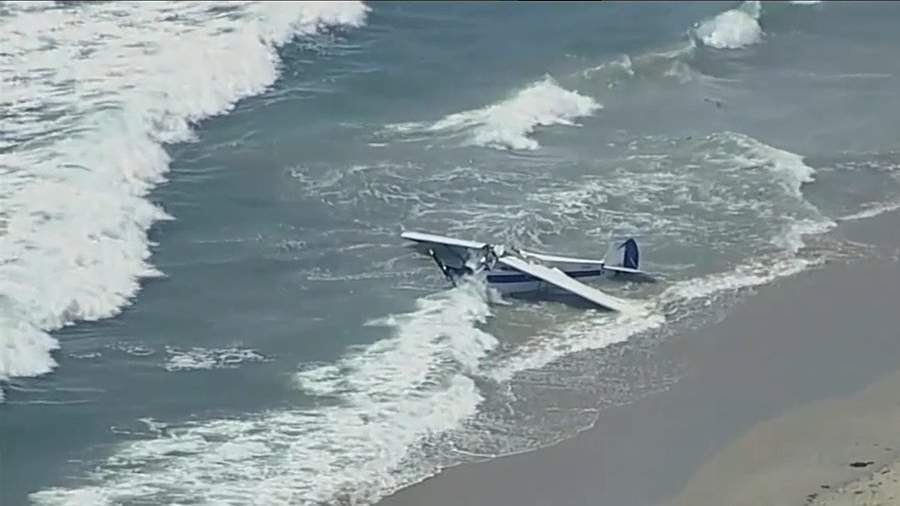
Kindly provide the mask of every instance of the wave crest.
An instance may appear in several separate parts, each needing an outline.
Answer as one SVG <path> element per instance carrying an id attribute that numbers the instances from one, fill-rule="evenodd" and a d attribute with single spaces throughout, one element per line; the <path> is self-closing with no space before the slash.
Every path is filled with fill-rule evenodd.
<path id="1" fill-rule="evenodd" d="M 703 22 L 696 28 L 696 34 L 705 46 L 721 49 L 738 49 L 762 42 L 764 34 L 759 22 L 761 7 L 759 2 L 746 2 L 738 8 L 723 12 L 713 18 Z"/>
<path id="2" fill-rule="evenodd" d="M 393 130 L 403 133 L 413 131 L 450 134 L 464 132 L 468 137 L 468 144 L 499 149 L 526 150 L 537 150 L 541 145 L 531 137 L 537 127 L 559 125 L 576 126 L 575 119 L 591 115 L 603 107 L 590 97 L 563 88 L 552 78 L 548 76 L 542 80 L 531 84 L 509 98 L 485 107 L 451 114 L 432 124 L 422 123 L 408 123 L 392 126 Z"/>

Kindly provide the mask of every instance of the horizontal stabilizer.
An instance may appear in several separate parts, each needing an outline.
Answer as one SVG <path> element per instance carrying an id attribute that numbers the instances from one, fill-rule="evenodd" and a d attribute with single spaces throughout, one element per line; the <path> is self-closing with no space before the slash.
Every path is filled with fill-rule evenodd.
<path id="1" fill-rule="evenodd" d="M 499 257 L 498 262 L 535 277 L 595 304 L 614 311 L 625 312 L 631 309 L 629 302 L 607 294 L 577 281 L 568 276 L 558 269 L 530 263 L 515 257 Z"/>
<path id="2" fill-rule="evenodd" d="M 612 272 L 626 280 L 638 282 L 648 282 L 652 283 L 657 281 L 653 276 L 643 271 L 626 267 L 616 266 L 604 265 L 603 269 Z"/>
<path id="3" fill-rule="evenodd" d="M 626 274 L 644 274 L 643 272 L 637 269 L 619 266 L 604 265 L 604 269 L 614 272 Z"/>
<path id="4" fill-rule="evenodd" d="M 520 253 L 523 257 L 529 257 L 536 258 L 542 261 L 560 263 L 567 263 L 587 265 L 604 265 L 605 261 L 601 259 L 589 259 L 563 256 L 540 253 L 521 250 Z"/>

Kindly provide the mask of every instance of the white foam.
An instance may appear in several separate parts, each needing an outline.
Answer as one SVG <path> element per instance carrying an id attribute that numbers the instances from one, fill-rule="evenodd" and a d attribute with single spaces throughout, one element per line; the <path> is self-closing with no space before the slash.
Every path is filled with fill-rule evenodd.
<path id="1" fill-rule="evenodd" d="M 540 368 L 562 357 L 586 350 L 599 349 L 625 341 L 638 334 L 659 328 L 666 323 L 667 306 L 710 297 L 721 292 L 727 292 L 766 284 L 782 277 L 793 275 L 820 263 L 821 259 L 804 259 L 793 256 L 805 245 L 804 236 L 825 233 L 836 224 L 829 219 L 805 219 L 793 222 L 783 234 L 773 238 L 773 242 L 783 248 L 783 254 L 767 259 L 749 259 L 748 263 L 740 265 L 732 270 L 676 282 L 652 301 L 645 302 L 631 315 L 594 315 L 542 333 L 517 348 L 514 354 L 505 358 L 489 370 L 489 376 L 499 382 L 509 381 L 518 372 Z"/>
<path id="2" fill-rule="evenodd" d="M 845 216 L 839 218 L 839 221 L 855 221 L 874 217 L 884 213 L 894 211 L 900 208 L 900 202 L 875 202 L 862 205 L 864 209 L 855 213 Z"/>
<path id="3" fill-rule="evenodd" d="M 664 323 L 666 318 L 655 312 L 655 305 L 648 303 L 632 314 L 614 316 L 593 314 L 575 322 L 566 322 L 562 327 L 555 327 L 549 331 L 541 333 L 517 348 L 516 352 L 491 368 L 487 375 L 499 382 L 509 381 L 516 373 L 540 368 L 564 356 L 591 349 L 599 349 L 628 340 L 632 336 L 658 327 Z"/>
<path id="4" fill-rule="evenodd" d="M 211 369 L 232 368 L 242 363 L 264 361 L 265 357 L 255 350 L 237 347 L 218 349 L 210 349 L 198 347 L 187 349 L 181 349 L 167 346 L 166 351 L 168 357 L 164 367 L 168 371 L 207 370 Z"/>
<path id="5" fill-rule="evenodd" d="M 138 344 L 134 344 L 126 342 L 120 342 L 107 346 L 111 349 L 122 352 L 133 357 L 148 357 L 153 355 L 157 352 L 152 348 Z"/>
<path id="6" fill-rule="evenodd" d="M 800 155 L 774 147 L 742 134 L 728 132 L 717 135 L 730 141 L 740 150 L 731 154 L 732 161 L 737 167 L 747 168 L 764 167 L 770 171 L 787 194 L 793 197 L 805 208 L 804 217 L 796 216 L 779 232 L 771 238 L 771 243 L 779 249 L 762 257 L 749 256 L 745 262 L 728 271 L 716 273 L 675 283 L 659 297 L 662 304 L 674 301 L 688 301 L 708 297 L 719 292 L 726 292 L 765 284 L 781 277 L 790 276 L 819 263 L 821 259 L 797 258 L 797 253 L 805 246 L 804 237 L 826 233 L 837 224 L 820 213 L 818 209 L 806 200 L 802 191 L 802 185 L 815 181 L 815 170 L 804 163 L 804 158 Z"/>
<path id="7" fill-rule="evenodd" d="M 556 125 L 576 126 L 575 119 L 591 115 L 603 107 L 590 97 L 560 87 L 550 76 L 523 89 L 511 97 L 489 106 L 452 114 L 432 124 L 410 123 L 392 125 L 391 129 L 403 133 L 414 131 L 424 131 L 434 133 L 446 133 L 467 132 L 469 144 L 500 149 L 525 150 L 535 150 L 540 147 L 537 141 L 530 137 L 537 127 Z"/>
<path id="8" fill-rule="evenodd" d="M 490 316 L 483 284 L 471 283 L 418 300 L 416 310 L 370 322 L 368 329 L 388 329 L 389 336 L 345 355 L 334 363 L 307 368 L 296 375 L 303 393 L 321 398 L 303 408 L 273 411 L 246 420 L 223 419 L 165 428 L 157 438 L 130 441 L 99 466 L 90 485 L 44 490 L 30 496 L 38 504 L 84 504 L 99 505 L 141 502 L 160 504 L 257 504 L 270 506 L 294 504 L 368 504 L 435 471 L 432 463 L 418 461 L 415 451 L 428 437 L 457 427 L 462 420 L 473 415 L 482 397 L 470 376 L 479 370 L 481 359 L 498 344 L 495 338 L 476 327 Z"/>
<path id="9" fill-rule="evenodd" d="M 606 81 L 607 88 L 613 88 L 639 77 L 655 79 L 661 77 L 674 78 L 682 83 L 688 82 L 696 77 L 696 73 L 687 62 L 696 49 L 697 43 L 690 37 L 687 41 L 681 41 L 668 47 L 635 55 L 624 54 L 616 58 L 578 72 L 576 75 L 588 80 L 602 79 Z"/>
<path id="10" fill-rule="evenodd" d="M 633 62 L 631 58 L 628 54 L 624 54 L 617 58 L 617 59 L 600 64 L 581 71 L 580 75 L 586 79 L 591 79 L 593 75 L 614 70 L 620 71 L 629 77 L 634 77 L 636 74 Z"/>
<path id="11" fill-rule="evenodd" d="M 68 355 L 74 358 L 78 359 L 87 360 L 96 359 L 102 357 L 102 353 L 98 352 L 87 352 L 83 353 L 72 353 Z"/>
<path id="12" fill-rule="evenodd" d="M 835 222 L 829 219 L 823 217 L 818 219 L 803 219 L 793 222 L 781 235 L 777 236 L 772 240 L 772 243 L 793 255 L 797 254 L 805 245 L 803 238 L 810 235 L 818 235 L 823 234 L 836 226 Z"/>
<path id="13" fill-rule="evenodd" d="M 815 5 L 821 3 L 821 0 L 789 0 L 788 4 L 789 3 L 795 5 Z"/>
<path id="14" fill-rule="evenodd" d="M 713 18 L 703 22 L 696 28 L 696 33 L 704 45 L 720 49 L 736 49 L 759 43 L 763 40 L 763 32 L 758 21 L 761 7 L 759 2 L 745 2 L 741 7 L 723 12 Z"/>
<path id="15" fill-rule="evenodd" d="M 804 200 L 801 188 L 804 184 L 814 182 L 815 170 L 804 163 L 804 156 L 774 147 L 742 134 L 729 132 L 724 134 L 734 141 L 740 147 L 745 150 L 740 153 L 735 153 L 735 162 L 741 165 L 748 166 L 763 164 L 777 176 L 787 190 L 799 199 Z"/>
<path id="16" fill-rule="evenodd" d="M 834 228 L 835 222 L 823 217 L 818 219 L 802 219 L 791 223 L 785 231 L 772 239 L 772 243 L 781 248 L 781 253 L 759 258 L 753 258 L 729 271 L 716 273 L 675 283 L 661 294 L 659 298 L 661 304 L 690 301 L 709 297 L 721 292 L 731 292 L 742 289 L 767 284 L 779 278 L 790 276 L 822 263 L 823 258 L 802 258 L 795 256 L 806 245 L 804 240 L 805 236 L 822 234 Z"/>
<path id="17" fill-rule="evenodd" d="M 0 314 L 0 328 L 4 329 L 0 337 L 0 381 L 17 376 L 32 376 L 48 372 L 57 364 L 49 354 L 60 347 L 58 342 L 29 323 L 18 314 Z M 0 312 L 7 313 L 11 309 L 4 303 L 0 308 Z M 0 400 L 2 400 L 2 389 L 0 389 Z"/>
<path id="18" fill-rule="evenodd" d="M 709 297 L 720 292 L 730 292 L 745 288 L 767 284 L 779 278 L 799 273 L 811 266 L 819 263 L 818 261 L 795 258 L 785 258 L 780 260 L 767 263 L 756 262 L 745 265 L 741 265 L 730 271 L 712 274 L 675 283 L 661 294 L 659 298 L 661 304 L 685 302 Z"/>
<path id="19" fill-rule="evenodd" d="M 698 196 L 705 212 L 717 217 L 722 213 L 760 222 L 747 230 L 747 234 L 724 239 L 728 250 L 744 247 L 746 251 L 728 251 L 738 265 L 723 267 L 725 271 L 676 282 L 658 298 L 660 305 L 647 308 L 640 316 L 633 318 L 591 317 L 542 333 L 502 360 L 490 374 L 497 381 L 506 381 L 521 370 L 539 368 L 563 356 L 583 350 L 600 348 L 629 339 L 633 335 L 656 328 L 666 322 L 662 314 L 684 309 L 683 303 L 746 287 L 761 285 L 799 272 L 820 261 L 816 259 L 797 258 L 807 236 L 825 233 L 836 225 L 804 198 L 802 186 L 815 180 L 815 170 L 806 164 L 802 156 L 766 144 L 743 134 L 724 132 L 711 135 L 702 141 L 696 156 L 675 159 L 672 173 L 658 160 L 667 160 L 680 150 L 665 146 L 665 156 L 648 153 L 639 156 L 653 160 L 652 171 L 629 170 L 610 183 L 608 178 L 579 181 L 528 194 L 531 200 L 559 211 L 558 223 L 565 222 L 566 216 L 576 216 L 579 221 L 598 221 L 611 211 L 600 206 L 610 195 L 651 208 L 654 203 L 670 202 L 664 196 L 684 191 L 689 197 L 676 205 L 693 205 Z M 646 221 L 639 221 L 642 208 L 630 209 L 627 216 L 612 218 L 606 227 L 624 223 L 647 234 L 675 227 L 684 227 L 684 220 L 650 211 Z M 718 224 L 698 215 L 683 232 L 687 235 Z M 705 191 L 706 181 L 733 188 L 733 192 Z M 684 188 L 701 190 L 693 194 Z"/>
<path id="20" fill-rule="evenodd" d="M 368 9 L 361 2 L 229 3 L 227 12 L 207 2 L 144 2 L 132 4 L 101 2 L 69 6 L 8 4 L 0 23 L 5 43 L 0 58 L 0 81 L 4 82 L 0 105 L 6 116 L 0 143 L 0 235 L 0 380 L 46 373 L 56 366 L 50 352 L 59 346 L 46 332 L 78 320 L 94 320 L 113 316 L 137 293 L 140 278 L 160 275 L 149 263 L 148 227 L 168 216 L 145 197 L 162 180 L 170 162 L 160 143 L 190 140 L 192 122 L 228 111 L 238 99 L 262 92 L 278 77 L 277 47 L 297 35 L 314 33 L 332 25 L 360 26 Z"/>

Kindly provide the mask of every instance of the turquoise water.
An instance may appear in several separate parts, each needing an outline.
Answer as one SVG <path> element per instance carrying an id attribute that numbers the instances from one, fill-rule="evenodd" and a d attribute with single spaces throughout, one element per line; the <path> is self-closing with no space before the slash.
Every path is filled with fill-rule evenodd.
<path id="1" fill-rule="evenodd" d="M 678 378 L 602 354 L 603 363 L 584 359 L 614 343 L 651 348 L 653 340 L 719 295 L 807 268 L 841 248 L 819 237 L 841 219 L 861 218 L 900 203 L 895 142 L 897 127 L 896 5 L 833 2 L 811 5 L 703 2 L 694 4 L 390 3 L 364 4 L 4 4 L 0 9 L 2 120 L 0 124 L 0 329 L 2 504 L 324 504 L 370 502 L 450 465 L 538 447 L 571 435 L 591 422 L 597 406 L 627 401 Z M 409 228 L 562 253 L 601 256 L 613 238 L 637 236 L 646 266 L 665 281 L 654 286 L 604 285 L 605 290 L 647 302 L 640 317 L 625 320 L 552 302 L 497 302 L 478 285 L 449 289 L 429 261 L 406 250 L 397 235 Z"/>

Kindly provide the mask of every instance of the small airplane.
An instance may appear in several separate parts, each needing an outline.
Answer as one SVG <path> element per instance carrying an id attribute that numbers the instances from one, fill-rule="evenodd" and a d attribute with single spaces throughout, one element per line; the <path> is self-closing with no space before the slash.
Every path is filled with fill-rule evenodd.
<path id="1" fill-rule="evenodd" d="M 630 311 L 634 303 L 602 292 L 579 281 L 603 278 L 615 278 L 644 282 L 655 282 L 654 278 L 639 269 L 639 251 L 636 241 L 631 237 L 616 248 L 624 251 L 619 265 L 608 265 L 605 259 L 588 259 L 545 254 L 499 245 L 453 238 L 427 233 L 408 231 L 401 234 L 402 238 L 413 242 L 415 247 L 432 258 L 446 278 L 456 285 L 462 278 L 482 272 L 488 284 L 503 294 L 523 294 L 527 293 L 550 294 L 557 293 L 574 295 L 606 309 L 622 312 Z"/>

